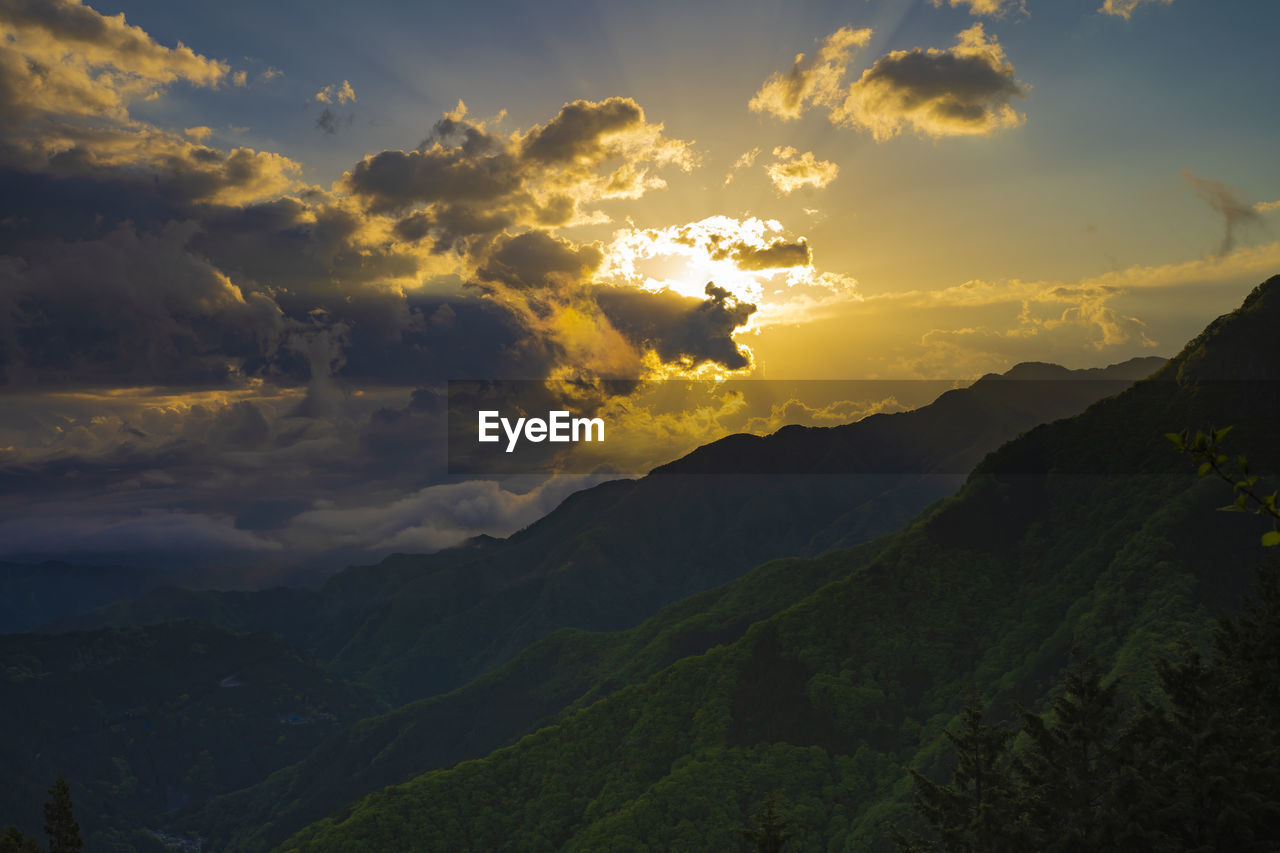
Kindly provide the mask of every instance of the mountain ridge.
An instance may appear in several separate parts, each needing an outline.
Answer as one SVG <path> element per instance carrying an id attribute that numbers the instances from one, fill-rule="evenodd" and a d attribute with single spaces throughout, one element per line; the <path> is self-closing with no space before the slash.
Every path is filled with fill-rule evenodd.
<path id="1" fill-rule="evenodd" d="M 611 481 L 570 496 L 558 509 L 504 540 L 480 540 L 432 555 L 392 557 L 375 566 L 341 571 L 318 590 L 274 590 L 263 593 L 158 592 L 86 617 L 62 620 L 51 629 L 162 622 L 175 617 L 202 618 L 235 630 L 271 630 L 312 653 L 344 677 L 369 683 L 395 704 L 446 692 L 504 664 L 537 639 L 561 627 L 607 632 L 635 626 L 666 604 L 719 585 L 769 559 L 853 545 L 894 529 L 925 505 L 956 490 L 971 465 L 1004 440 L 1049 419 L 1071 413 L 1129 384 L 1129 379 L 988 383 L 946 393 L 930 405 L 906 413 L 876 416 L 825 431 L 781 432 L 758 441 L 787 444 L 788 453 L 764 452 L 720 461 L 712 474 L 702 460 L 719 453 L 714 443 L 683 458 L 698 470 L 660 469 L 642 479 Z M 831 464 L 831 454 L 842 454 L 842 465 Z M 758 473 L 784 474 L 760 480 Z"/>
<path id="2" fill-rule="evenodd" d="M 1152 683 L 1151 658 L 1169 653 L 1179 641 L 1204 646 L 1214 608 L 1230 606 L 1250 584 L 1250 564 L 1261 557 L 1255 518 L 1212 511 L 1223 502 L 1222 484 L 1198 479 L 1161 434 L 1202 423 L 1236 424 L 1231 438 L 1260 470 L 1280 470 L 1280 451 L 1269 438 L 1280 408 L 1273 394 L 1243 395 L 1214 381 L 1239 378 L 1241 364 L 1256 368 L 1246 379 L 1274 379 L 1278 344 L 1265 331 L 1280 322 L 1280 276 L 1261 284 L 1239 310 L 1216 321 L 1155 376 L 1070 418 L 1037 427 L 985 457 L 960 490 L 919 516 L 870 561 L 846 566 L 846 575 L 751 629 L 737 642 L 693 656 L 482 759 L 433 772 L 359 800 L 295 836 L 279 850 L 341 851 L 354 837 L 392 851 L 414 845 L 440 849 L 498 849 L 517 843 L 526 850 L 727 849 L 749 811 L 770 789 L 785 788 L 804 850 L 890 850 L 883 826 L 907 809 L 906 766 L 933 774 L 949 750 L 942 733 L 972 690 L 997 707 L 1042 706 L 1073 645 L 1097 655 L 1136 694 Z"/>

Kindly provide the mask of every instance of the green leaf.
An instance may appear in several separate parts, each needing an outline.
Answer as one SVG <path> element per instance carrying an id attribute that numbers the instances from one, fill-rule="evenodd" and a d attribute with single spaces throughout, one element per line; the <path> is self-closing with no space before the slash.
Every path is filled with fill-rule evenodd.
<path id="1" fill-rule="evenodd" d="M 1183 450 L 1185 446 L 1185 438 L 1182 434 L 1169 432 L 1164 435 L 1178 450 Z"/>
<path id="2" fill-rule="evenodd" d="M 1215 443 L 1220 443 L 1233 428 L 1233 426 L 1228 426 L 1223 428 L 1213 431 L 1213 439 Z"/>
<path id="3" fill-rule="evenodd" d="M 1199 466 L 1198 471 L 1198 475 L 1202 477 L 1206 475 L 1211 469 L 1211 464 L 1208 462 L 1204 462 Z"/>
<path id="4" fill-rule="evenodd" d="M 1263 534 L 1261 538 L 1261 543 L 1263 546 L 1270 547 L 1280 545 L 1280 531 L 1273 530 Z"/>

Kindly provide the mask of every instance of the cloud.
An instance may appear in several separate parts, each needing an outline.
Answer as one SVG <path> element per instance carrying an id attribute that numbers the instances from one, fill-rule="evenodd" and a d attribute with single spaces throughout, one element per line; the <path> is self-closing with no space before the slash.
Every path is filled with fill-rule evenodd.
<path id="1" fill-rule="evenodd" d="M 495 480 L 476 480 L 460 483 L 435 485 L 385 503 L 339 509 L 315 509 L 296 515 L 283 535 L 288 539 L 311 543 L 318 537 L 329 541 L 331 545 L 355 546 L 381 551 L 429 552 L 456 545 L 482 532 L 492 535 L 505 536 L 527 526 L 548 513 L 572 493 L 600 482 L 601 477 L 557 477 L 521 493 L 505 489 Z"/>
<path id="2" fill-rule="evenodd" d="M 1026 14 L 1025 0 L 930 0 L 933 6 L 938 7 L 948 5 L 952 8 L 961 8 L 967 6 L 971 15 L 978 16 L 982 15 L 996 17 L 1000 17 L 1012 10 L 1016 9 Z"/>
<path id="3" fill-rule="evenodd" d="M 886 140 L 908 129 L 927 137 L 986 135 L 1021 124 L 1025 117 L 1013 110 L 1011 99 L 1025 96 L 1028 88 L 1016 80 L 1014 67 L 1007 61 L 1003 50 L 994 38 L 988 39 L 980 22 L 959 34 L 956 45 L 949 49 L 894 51 L 881 58 L 850 87 L 843 103 L 831 112 L 832 122 L 869 130 L 878 141 Z"/>
<path id="4" fill-rule="evenodd" d="M 321 113 L 316 122 L 316 127 L 330 135 L 334 135 L 341 126 L 351 126 L 354 122 L 354 114 L 348 114 L 345 118 L 339 116 L 327 106 Z"/>
<path id="5" fill-rule="evenodd" d="M 1016 80 L 1015 71 L 995 37 L 988 38 L 981 22 L 959 33 L 956 45 L 947 49 L 932 48 L 892 51 L 875 62 L 853 84 L 844 85 L 851 31 L 841 30 L 829 37 L 818 58 L 824 61 L 810 63 L 799 57 L 791 72 L 772 76 L 752 101 L 752 109 L 768 112 L 784 119 L 796 119 L 810 106 L 826 108 L 831 123 L 869 131 L 877 141 L 885 141 L 908 129 L 927 137 L 980 136 L 1023 124 L 1024 116 L 1013 109 L 1012 100 L 1025 96 L 1029 88 Z"/>
<path id="6" fill-rule="evenodd" d="M 1170 5 L 1174 0 L 1105 0 L 1104 5 L 1097 10 L 1104 14 L 1122 17 L 1127 20 L 1131 18 L 1132 13 L 1140 6 L 1152 3 L 1160 3 L 1164 5 Z"/>
<path id="7" fill-rule="evenodd" d="M 779 221 L 715 216 L 698 221 L 656 229 L 621 228 L 604 248 L 604 261 L 596 276 L 601 282 L 654 292 L 668 291 L 692 299 L 704 299 L 706 282 L 711 281 L 732 294 L 741 303 L 757 306 L 750 320 L 751 331 L 771 324 L 791 324 L 822 315 L 834 304 L 858 298 L 854 279 L 815 268 L 811 247 L 804 236 L 791 236 Z"/>
<path id="8" fill-rule="evenodd" d="M 559 367 L 553 375 L 618 379 L 639 378 L 675 367 L 693 370 L 710 363 L 732 371 L 749 366 L 749 354 L 734 343 L 733 334 L 748 321 L 756 306 L 741 302 L 727 290 L 707 284 L 699 300 L 671 292 L 600 285 L 595 278 L 605 256 L 598 245 L 581 245 L 537 231 L 501 236 L 475 251 L 475 285 L 518 317 L 520 324 L 531 331 L 530 341 Z M 756 264 L 786 264 L 788 248 L 780 245 L 756 259 Z M 753 246 L 726 247 L 726 252 L 738 251 L 750 264 Z"/>
<path id="9" fill-rule="evenodd" d="M 810 426 L 828 427 L 855 422 L 873 414 L 899 412 L 908 409 L 892 396 L 877 400 L 840 400 L 824 405 L 815 406 L 793 397 L 781 403 L 773 404 L 768 415 L 751 417 L 745 422 L 744 431 L 756 434 L 769 434 L 786 425 L 795 424 Z"/>
<path id="10" fill-rule="evenodd" d="M 705 287 L 706 300 L 700 301 L 667 291 L 647 292 L 621 288 L 600 289 L 595 296 L 605 317 L 628 338 L 655 352 L 665 362 L 677 364 L 692 371 L 705 363 L 716 363 L 730 370 L 739 370 L 750 366 L 750 351 L 736 343 L 732 336 L 737 328 L 745 325 L 757 307 L 753 304 L 741 302 L 727 290 L 709 282 Z"/>
<path id="11" fill-rule="evenodd" d="M 313 97 L 316 102 L 323 104 L 347 104 L 356 102 L 356 95 L 348 80 L 344 79 L 341 84 L 331 84 L 318 91 Z"/>
<path id="12" fill-rule="evenodd" d="M 647 122 L 642 109 L 629 98 L 610 98 L 600 102 L 576 101 L 565 105 L 552 120 L 525 133 L 500 134 L 489 130 L 485 123 L 467 120 L 465 104 L 444 116 L 423 145 L 412 151 L 384 151 L 363 159 L 343 177 L 342 187 L 362 200 L 368 212 L 407 214 L 403 232 L 429 236 L 443 249 L 469 237 L 492 234 L 510 226 L 551 227 L 609 220 L 603 212 L 585 210 L 583 206 L 609 199 L 634 199 L 667 184 L 652 170 L 670 166 L 687 171 L 696 164 L 688 142 L 665 137 L 662 125 Z"/>
<path id="13" fill-rule="evenodd" d="M 802 53 L 797 55 L 790 71 L 774 73 L 749 102 L 749 109 L 755 112 L 764 112 L 786 120 L 798 119 L 810 106 L 832 106 L 840 102 L 843 80 L 853 48 L 867 46 L 873 30 L 843 27 L 825 38 L 816 53 L 811 58 Z"/>
<path id="14" fill-rule="evenodd" d="M 476 274 L 480 282 L 490 284 L 500 283 L 515 289 L 534 289 L 550 292 L 568 290 L 591 275 L 601 263 L 602 255 L 597 246 L 578 246 L 540 231 L 530 231 L 496 241 L 485 254 Z"/>
<path id="15" fill-rule="evenodd" d="M 789 194 L 804 187 L 824 188 L 835 180 L 839 172 L 838 165 L 830 161 L 816 159 L 812 152 L 798 153 L 796 148 L 788 147 L 775 147 L 773 154 L 776 160 L 765 167 L 770 180 L 779 194 Z"/>
<path id="16" fill-rule="evenodd" d="M 127 24 L 123 15 L 106 17 L 74 0 L 49 0 L 45 2 L 11 0 L 0 4 L 0 108 L 11 122 L 21 122 L 44 115 L 125 117 L 127 102 L 155 95 L 166 86 L 181 81 L 200 86 L 215 86 L 228 76 L 228 64 L 200 56 L 180 43 L 173 49 L 158 44 L 142 30 Z"/>
<path id="17" fill-rule="evenodd" d="M 758 247 L 740 242 L 731 245 L 731 256 L 742 270 L 767 270 L 809 266 L 812 261 L 812 254 L 804 238 L 792 242 L 779 238 L 763 247 Z"/>
<path id="18" fill-rule="evenodd" d="M 223 273 L 185 248 L 192 228 L 173 224 L 157 235 L 141 234 L 125 225 L 99 239 L 47 244 L 20 261 L 9 256 L 0 261 L 0 384 L 14 385 L 157 381 L 189 383 L 224 382 L 269 360 L 280 345 L 286 324 L 277 306 L 260 292 L 246 294 Z"/>
<path id="19" fill-rule="evenodd" d="M 4 542 L 4 555 L 24 559 L 40 559 L 52 556 L 100 560 L 117 554 L 130 559 L 139 553 L 154 556 L 158 553 L 181 559 L 192 554 L 239 552 L 279 552 L 283 547 L 280 543 L 235 527 L 232 518 L 224 514 L 212 515 L 154 509 L 130 516 L 101 514 L 72 517 L 21 518 L 0 522 L 0 541 Z"/>
<path id="20" fill-rule="evenodd" d="M 158 44 L 141 30 L 126 23 L 123 15 L 107 17 L 73 0 L 56 0 L 48 3 L 11 2 L 0 4 L 0 109 L 8 119 L 0 145 L 0 164 L 69 176 L 124 174 L 136 177 L 140 168 L 155 171 L 187 198 L 236 203 L 281 193 L 295 187 L 300 167 L 286 156 L 244 148 L 224 152 L 203 145 L 211 130 L 196 126 L 179 135 L 131 118 L 127 107 L 136 100 L 153 98 L 174 83 L 211 87 L 228 80 L 229 65 L 201 56 L 179 43 L 175 49 Z"/>
<path id="21" fill-rule="evenodd" d="M 728 186 L 732 181 L 738 171 L 749 168 L 754 164 L 762 150 L 757 146 L 745 152 L 739 156 L 725 176 L 723 186 Z"/>
<path id="22" fill-rule="evenodd" d="M 1218 256 L 1225 256 L 1234 248 L 1238 230 L 1243 227 L 1261 223 L 1261 212 L 1270 208 L 1250 205 L 1241 201 L 1232 189 L 1220 181 L 1198 177 L 1187 168 L 1181 172 L 1182 176 L 1194 189 L 1198 197 L 1224 218 L 1224 233 L 1217 252 Z"/>
<path id="23" fill-rule="evenodd" d="M 416 148 L 371 153 L 328 189 L 304 183 L 299 163 L 273 152 L 210 146 L 220 135 L 207 125 L 163 129 L 129 114 L 134 103 L 175 87 L 234 85 L 240 73 L 182 47 L 164 48 L 137 29 L 70 2 L 30 6 L 0 1 L 0 105 L 12 106 L 0 131 L 0 196 L 15 203 L 0 224 L 0 456 L 0 495 L 23 506 L 8 522 L 34 521 L 21 545 L 33 554 L 99 552 L 164 555 L 174 541 L 207 547 L 210 560 L 295 561 L 334 547 L 333 561 L 366 559 L 387 547 L 436 548 L 477 532 L 505 533 L 546 512 L 548 503 L 502 489 L 424 491 L 445 476 L 440 385 L 445 379 L 517 377 L 605 390 L 600 377 L 646 378 L 746 370 L 751 351 L 737 341 L 758 311 L 743 282 L 781 286 L 813 273 L 809 244 L 775 223 L 685 232 L 686 241 L 704 240 L 729 278 L 697 277 L 687 293 L 607 275 L 606 245 L 567 237 L 574 226 L 608 221 L 612 206 L 660 190 L 669 174 L 698 165 L 692 143 L 671 137 L 630 98 L 571 101 L 540 124 L 512 130 L 467 115 L 464 104 L 446 114 Z M 354 93 L 348 84 L 323 89 L 320 129 L 333 129 Z M 334 511 L 330 532 L 306 513 Z M 342 495 L 342 506 L 316 505 L 316 496 Z M 617 402 L 598 390 L 590 405 Z M 379 524 L 383 509 L 401 520 Z M 458 503 L 475 498 L 473 516 Z"/>

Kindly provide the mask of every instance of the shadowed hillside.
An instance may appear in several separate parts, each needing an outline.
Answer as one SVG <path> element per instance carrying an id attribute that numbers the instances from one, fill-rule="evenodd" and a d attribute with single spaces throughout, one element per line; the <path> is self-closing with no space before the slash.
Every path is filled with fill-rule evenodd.
<path id="1" fill-rule="evenodd" d="M 313 653 L 345 677 L 370 683 L 395 704 L 449 691 L 505 663 L 536 640 L 562 627 L 608 632 L 634 626 L 666 604 L 719 585 L 774 557 L 818 554 L 833 547 L 853 545 L 895 529 L 929 503 L 953 492 L 973 464 L 1002 441 L 1044 422 L 1077 412 L 1096 399 L 1116 393 L 1156 367 L 1160 360 L 1140 359 L 1100 371 L 1069 371 L 1042 365 L 1021 365 L 1004 377 L 988 376 L 971 388 L 948 392 L 931 405 L 906 413 L 878 416 L 837 428 L 788 428 L 767 440 L 735 435 L 641 479 L 613 481 L 573 495 L 547 517 L 505 540 L 482 538 L 430 556 L 393 556 L 377 566 L 347 569 L 317 591 L 283 589 L 259 593 L 223 593 L 162 590 L 97 613 L 56 623 L 55 629 L 158 623 L 176 618 L 199 618 L 237 630 L 272 630 Z"/>
<path id="2" fill-rule="evenodd" d="M 1252 567 L 1261 557 L 1256 518 L 1212 511 L 1225 502 L 1218 483 L 1198 480 L 1162 435 L 1189 425 L 1235 423 L 1231 444 L 1247 452 L 1256 471 L 1280 471 L 1272 428 L 1280 411 L 1280 354 L 1272 331 L 1280 322 L 1280 277 L 1257 288 L 1238 311 L 1217 320 L 1153 378 L 1070 419 L 1035 429 L 984 459 L 957 495 L 926 511 L 873 557 L 845 555 L 845 577 L 750 629 L 741 640 L 683 660 L 498 752 L 372 795 L 293 837 L 284 850 L 427 849 L 490 850 L 515 845 L 528 850 L 733 849 L 735 829 L 771 789 L 785 789 L 802 832 L 797 850 L 865 850 L 885 847 L 885 822 L 904 813 L 906 766 L 931 773 L 947 751 L 942 733 L 972 690 L 997 707 L 1043 704 L 1074 644 L 1104 659 L 1131 692 L 1144 693 L 1155 683 L 1150 661 L 1180 641 L 1203 646 L 1214 609 L 1232 607 L 1251 585 Z"/>

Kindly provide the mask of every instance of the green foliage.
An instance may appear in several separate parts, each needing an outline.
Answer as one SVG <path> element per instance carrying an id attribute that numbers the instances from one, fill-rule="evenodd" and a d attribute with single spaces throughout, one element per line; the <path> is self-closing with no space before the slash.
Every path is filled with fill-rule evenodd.
<path id="1" fill-rule="evenodd" d="M 1024 711 L 1022 748 L 1010 750 L 1008 732 L 976 723 L 978 710 L 965 709 L 966 724 L 954 739 L 957 757 L 950 784 L 939 785 L 916 773 L 916 812 L 934 836 L 927 840 L 898 833 L 900 850 L 969 853 L 980 851 L 1238 851 L 1242 853 L 1272 851 L 1280 832 L 1280 593 L 1274 571 L 1259 574 L 1258 599 L 1239 616 L 1220 623 L 1209 659 L 1186 648 L 1179 659 L 1158 663 L 1161 687 L 1157 696 L 1126 708 L 1119 702 L 1116 683 L 1105 684 L 1093 661 L 1066 673 L 1060 696 L 1043 716 Z M 987 770 L 986 785 L 974 784 L 975 754 Z M 994 818 L 982 825 L 982 814 Z"/>
<path id="2" fill-rule="evenodd" d="M 41 853 L 41 848 L 38 841 L 20 831 L 16 826 L 10 825 L 0 836 L 0 853 Z"/>
<path id="3" fill-rule="evenodd" d="M 49 790 L 49 799 L 44 805 L 44 830 L 49 840 L 49 853 L 79 853 L 83 848 L 83 841 L 80 834 L 80 827 L 74 816 L 73 805 L 69 785 L 60 770 L 53 785 Z"/>
<path id="4" fill-rule="evenodd" d="M 367 691 L 338 680 L 271 635 L 236 635 L 206 624 L 183 622 L 162 626 L 62 635 L 0 635 L 0 730 L 8 735 L 0 744 L 0 813 L 28 831 L 40 827 L 40 804 L 49 779 L 61 768 L 75 783 L 76 813 L 88 850 L 109 849 L 103 834 L 115 829 L 127 835 L 141 826 L 157 826 L 161 816 L 175 807 L 250 784 L 276 768 L 296 762 L 345 724 L 384 709 Z"/>
<path id="5" fill-rule="evenodd" d="M 539 641 L 506 666 L 450 694 L 416 702 L 363 721 L 321 745 L 306 760 L 276 773 L 260 784 L 217 799 L 205 806 L 191 823 L 201 835 L 231 850 L 265 850 L 356 798 L 390 784 L 401 783 L 428 769 L 482 756 L 527 733 L 588 706 L 630 684 L 638 684 L 679 659 L 740 638 L 752 623 L 773 615 L 847 573 L 848 564 L 871 561 L 885 545 L 884 539 L 812 560 L 782 560 L 768 563 L 725 585 L 670 605 L 634 629 L 606 634 L 562 629 Z"/>
<path id="6" fill-rule="evenodd" d="M 1279 493 L 1261 494 L 1257 488 L 1260 477 L 1250 472 L 1248 460 L 1243 454 L 1233 458 L 1221 450 L 1221 443 L 1233 427 L 1227 427 L 1196 432 L 1193 437 L 1187 429 L 1177 433 L 1166 433 L 1165 437 L 1180 451 L 1188 454 L 1198 461 L 1197 475 L 1204 477 L 1212 473 L 1233 487 L 1236 497 L 1232 504 L 1220 509 L 1231 512 L 1246 512 L 1272 519 L 1273 529 L 1261 535 L 1261 545 L 1268 547 L 1280 546 L 1280 508 L 1276 505 Z"/>
<path id="7" fill-rule="evenodd" d="M 786 814 L 786 796 L 780 789 L 770 793 L 759 810 L 751 816 L 752 826 L 738 829 L 737 833 L 746 841 L 756 853 L 782 853 L 795 834 L 791 828 L 794 820 Z"/>
<path id="8" fill-rule="evenodd" d="M 894 840 L 903 853 L 924 853 L 936 850 L 961 851 L 965 853 L 1010 853 L 1023 849 L 1017 828 L 1018 812 L 1012 808 L 1009 794 L 1010 742 L 1014 732 L 1003 726 L 984 724 L 982 709 L 975 694 L 971 696 L 962 713 L 959 730 L 943 732 L 956 751 L 956 764 L 950 784 L 939 785 L 914 769 L 909 771 L 916 786 L 915 809 L 938 836 L 937 842 L 900 831 L 894 832 Z"/>

